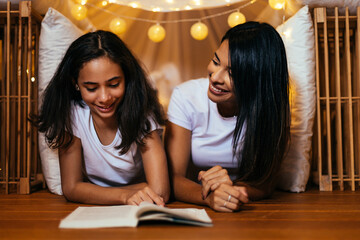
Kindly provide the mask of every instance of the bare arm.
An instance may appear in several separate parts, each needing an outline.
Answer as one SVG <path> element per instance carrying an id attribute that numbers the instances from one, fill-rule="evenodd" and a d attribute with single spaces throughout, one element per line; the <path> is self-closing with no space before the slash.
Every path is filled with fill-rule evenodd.
<path id="1" fill-rule="evenodd" d="M 144 139 L 145 142 L 145 146 L 141 148 L 141 151 L 146 179 L 149 187 L 166 202 L 169 200 L 170 190 L 169 178 L 167 162 L 165 152 L 160 137 L 157 132 L 158 131 L 154 131 L 149 134 L 149 136 Z"/>
<path id="2" fill-rule="evenodd" d="M 136 202 L 130 201 L 134 195 L 140 192 L 145 201 L 152 201 L 159 205 L 163 205 L 163 200 L 147 186 L 147 183 L 143 183 L 121 187 L 103 187 L 87 182 L 83 181 L 84 177 L 82 171 L 82 149 L 81 140 L 74 136 L 74 139 L 68 148 L 59 148 L 61 180 L 64 196 L 70 201 L 92 204 L 136 204 Z"/>
<path id="3" fill-rule="evenodd" d="M 201 205 L 207 205 L 206 201 L 202 197 L 202 189 L 201 185 L 190 180 L 186 178 L 186 173 L 188 165 L 190 160 L 191 148 L 191 131 L 170 122 L 167 125 L 165 135 L 165 147 L 170 166 L 172 185 L 174 193 L 176 199 L 181 201 L 193 203 Z"/>
<path id="4" fill-rule="evenodd" d="M 222 172 L 220 167 L 215 167 L 207 172 L 200 172 L 199 179 L 207 186 L 205 192 L 203 186 L 186 178 L 186 171 L 190 160 L 191 148 L 191 131 L 169 122 L 166 129 L 165 140 L 165 148 L 171 168 L 171 175 L 174 194 L 176 199 L 182 201 L 202 205 L 206 205 L 217 211 L 232 212 L 230 211 L 238 210 L 242 204 L 248 202 L 247 195 L 243 187 L 236 186 L 232 186 L 232 182 L 228 184 L 228 178 L 221 177 L 216 179 L 219 176 L 227 175 L 227 173 L 216 174 L 216 172 Z M 212 190 L 208 196 L 203 196 L 204 192 L 208 193 L 210 189 L 210 185 L 214 185 L 213 178 L 220 182 Z M 229 202 L 229 195 L 232 196 Z"/>
<path id="5" fill-rule="evenodd" d="M 255 201 L 270 197 L 274 191 L 275 190 L 276 182 L 276 177 L 274 177 L 274 179 L 268 181 L 258 186 L 253 186 L 249 184 L 242 182 L 235 182 L 234 185 L 243 187 L 246 191 L 248 195 L 250 201 Z"/>

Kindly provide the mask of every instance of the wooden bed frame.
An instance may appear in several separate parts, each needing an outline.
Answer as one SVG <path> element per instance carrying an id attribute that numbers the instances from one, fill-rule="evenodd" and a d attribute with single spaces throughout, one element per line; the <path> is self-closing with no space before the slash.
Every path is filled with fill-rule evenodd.
<path id="1" fill-rule="evenodd" d="M 314 8 L 314 19 L 316 50 L 316 75 L 317 97 L 317 111 L 313 143 L 314 143 L 313 152 L 317 164 L 314 168 L 318 176 L 320 189 L 322 191 L 332 191 L 334 188 L 342 190 L 347 189 L 354 191 L 359 188 L 360 182 L 360 75 L 360 7 L 357 7 L 357 16 L 349 16 L 349 8 L 345 8 L 345 14 L 340 16 L 338 7 L 334 9 Z"/>
<path id="2" fill-rule="evenodd" d="M 12 7 L 9 0 L 5 11 L 0 11 L 1 58 L 0 101 L 0 114 L 1 118 L 0 127 L 0 193 L 7 193 L 16 192 L 22 194 L 29 194 L 32 188 L 42 183 L 41 171 L 38 161 L 37 132 L 26 119 L 29 114 L 37 111 L 37 64 L 41 16 L 32 11 L 31 6 L 31 1 L 21 1 L 18 6 Z"/>

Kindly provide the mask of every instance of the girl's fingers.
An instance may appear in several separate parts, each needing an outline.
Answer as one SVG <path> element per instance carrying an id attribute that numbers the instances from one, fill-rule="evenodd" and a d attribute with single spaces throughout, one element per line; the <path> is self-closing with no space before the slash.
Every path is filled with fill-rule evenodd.
<path id="1" fill-rule="evenodd" d="M 150 188 L 146 188 L 146 192 L 148 196 L 151 200 L 151 202 L 153 202 L 157 205 L 162 206 L 166 205 L 165 204 L 163 200 L 163 198 L 158 195 L 152 190 Z"/>
<path id="2" fill-rule="evenodd" d="M 218 165 L 216 166 L 215 166 L 206 171 L 200 171 L 198 175 L 198 180 L 200 181 L 204 178 L 205 178 L 209 175 L 222 169 L 222 167 Z"/>

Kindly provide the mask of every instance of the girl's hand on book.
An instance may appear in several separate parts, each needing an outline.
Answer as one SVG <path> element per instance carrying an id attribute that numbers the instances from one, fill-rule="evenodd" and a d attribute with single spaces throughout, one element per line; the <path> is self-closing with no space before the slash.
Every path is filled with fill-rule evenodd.
<path id="1" fill-rule="evenodd" d="M 139 190 L 134 190 L 134 192 L 127 200 L 127 204 L 130 205 L 139 205 L 141 202 L 146 201 L 151 203 L 155 203 L 157 205 L 161 206 L 165 206 L 165 204 L 163 198 L 156 194 L 150 187 L 146 186 L 145 187 Z"/>
<path id="2" fill-rule="evenodd" d="M 201 181 L 202 185 L 202 196 L 204 200 L 208 195 L 210 191 L 214 191 L 222 184 L 233 185 L 233 184 L 228 174 L 227 170 L 223 168 L 220 166 L 215 166 L 210 169 L 206 171 L 200 171 L 198 175 L 198 180 Z"/>
<path id="3" fill-rule="evenodd" d="M 224 212 L 231 212 L 239 210 L 241 206 L 242 205 L 249 202 L 248 195 L 245 187 L 235 186 L 231 186 L 227 184 L 220 184 L 218 188 L 215 191 L 211 192 L 207 199 L 208 206 L 217 211 Z"/>

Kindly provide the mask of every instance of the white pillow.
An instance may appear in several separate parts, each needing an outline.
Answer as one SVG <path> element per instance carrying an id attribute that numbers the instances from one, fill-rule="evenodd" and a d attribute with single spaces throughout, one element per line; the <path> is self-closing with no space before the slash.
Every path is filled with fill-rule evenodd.
<path id="1" fill-rule="evenodd" d="M 70 44 L 76 39 L 84 33 L 69 20 L 53 8 L 49 8 L 42 22 L 39 43 L 39 77 L 38 82 L 39 104 L 39 108 L 42 102 L 43 92 L 56 71 L 57 67 Z M 43 133 L 39 133 L 39 150 L 43 173 L 49 190 L 53 193 L 61 195 L 62 193 L 60 173 L 58 151 L 49 148 L 47 144 Z"/>
<path id="2" fill-rule="evenodd" d="M 305 191 L 310 172 L 310 154 L 313 131 L 313 125 L 315 113 L 316 92 L 315 87 L 315 52 L 314 31 L 311 17 L 308 6 L 305 6 L 283 24 L 277 27 L 277 31 L 281 34 L 284 42 L 287 56 L 290 79 L 290 83 L 291 95 L 290 99 L 291 117 L 291 139 L 290 146 L 280 170 L 280 177 L 278 185 L 279 189 L 295 192 L 300 192 Z"/>

